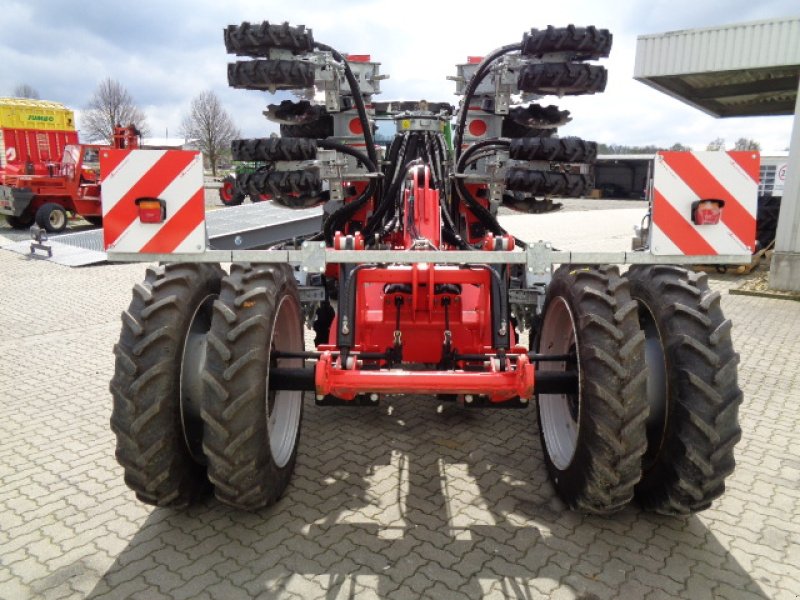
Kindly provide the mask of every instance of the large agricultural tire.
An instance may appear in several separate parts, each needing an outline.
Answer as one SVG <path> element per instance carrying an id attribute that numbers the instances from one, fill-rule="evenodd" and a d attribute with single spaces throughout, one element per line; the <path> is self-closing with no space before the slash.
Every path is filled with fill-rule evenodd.
<path id="1" fill-rule="evenodd" d="M 584 27 L 569 26 L 561 28 L 549 26 L 544 30 L 533 29 L 528 33 L 524 34 L 521 51 L 521 55 L 539 57 L 549 53 L 571 53 L 571 59 L 578 60 L 594 59 L 609 56 L 613 37 L 607 29 L 598 29 L 594 26 Z"/>
<path id="2" fill-rule="evenodd" d="M 595 142 L 586 141 L 576 137 L 552 138 L 531 137 L 511 140 L 509 152 L 509 157 L 516 160 L 535 161 L 559 161 L 578 163 L 594 163 L 597 155 L 597 146 Z"/>
<path id="3" fill-rule="evenodd" d="M 632 297 L 638 302 L 640 323 L 646 337 L 646 354 L 649 373 L 647 394 L 650 410 L 648 421 L 648 448 L 643 460 L 643 477 L 636 489 L 637 498 L 644 508 L 663 514 L 687 514 L 705 509 L 725 491 L 725 479 L 734 469 L 733 448 L 742 435 L 738 422 L 738 407 L 743 398 L 737 382 L 738 354 L 734 351 L 731 339 L 731 321 L 725 318 L 720 307 L 720 294 L 709 289 L 706 275 L 669 265 L 632 266 L 628 273 Z"/>
<path id="4" fill-rule="evenodd" d="M 5 218 L 8 224 L 14 229 L 20 230 L 29 228 L 35 221 L 35 215 L 25 211 L 22 215 L 18 216 L 14 216 L 6 215 Z"/>
<path id="5" fill-rule="evenodd" d="M 301 138 L 275 137 L 273 138 L 245 139 L 239 139 L 231 141 L 231 148 L 233 160 L 255 162 L 294 161 L 314 160 L 317 155 L 317 147 L 314 140 Z"/>
<path id="6" fill-rule="evenodd" d="M 58 233 L 62 232 L 66 229 L 68 221 L 67 213 L 63 207 L 54 203 L 46 203 L 36 210 L 35 219 L 38 226 L 44 229 L 49 233 Z"/>
<path id="7" fill-rule="evenodd" d="M 236 179 L 233 175 L 229 175 L 222 179 L 222 184 L 219 191 L 219 198 L 223 205 L 228 206 L 237 206 L 242 204 L 246 196 L 245 194 L 238 190 Z"/>
<path id="8" fill-rule="evenodd" d="M 524 66 L 520 71 L 518 78 L 519 91 L 545 95 L 549 94 L 566 95 L 592 94 L 604 91 L 607 80 L 607 72 L 604 67 L 577 63 L 541 63 Z"/>
<path id="9" fill-rule="evenodd" d="M 313 169 L 285 171 L 263 171 L 240 175 L 237 184 L 240 191 L 249 195 L 253 198 L 263 194 L 268 194 L 274 202 L 290 208 L 306 208 L 319 204 L 322 191 L 322 181 L 317 169 Z"/>
<path id="10" fill-rule="evenodd" d="M 144 282 L 135 286 L 131 303 L 122 316 L 122 330 L 115 348 L 115 372 L 110 384 L 113 401 L 111 427 L 117 437 L 116 458 L 124 469 L 125 482 L 142 502 L 160 506 L 185 506 L 209 487 L 198 438 L 203 432 L 198 416 L 185 412 L 188 390 L 184 390 L 184 365 L 189 334 L 195 332 L 201 336 L 210 325 L 211 307 L 219 292 L 223 272 L 218 265 L 185 263 L 149 268 Z M 196 370 L 198 365 L 186 364 L 186 368 Z"/>
<path id="11" fill-rule="evenodd" d="M 275 25 L 265 21 L 256 25 L 244 21 L 241 25 L 229 25 L 224 31 L 224 41 L 227 52 L 243 56 L 268 56 L 269 49 L 282 49 L 289 50 L 295 54 L 313 51 L 314 47 L 313 35 L 311 30 L 306 30 L 304 26 L 291 26 L 287 23 Z"/>
<path id="12" fill-rule="evenodd" d="M 258 90 L 288 90 L 314 87 L 315 68 L 312 64 L 295 60 L 253 60 L 251 61 L 239 61 L 228 64 L 228 78 L 229 86 L 234 88 Z"/>
<path id="13" fill-rule="evenodd" d="M 204 422 L 204 450 L 208 459 L 209 477 L 214 484 L 216 497 L 228 505 L 249 510 L 271 505 L 279 499 L 289 482 L 295 464 L 303 410 L 303 393 L 298 391 L 276 391 L 268 389 L 269 371 L 277 362 L 273 354 L 274 350 L 299 351 L 304 350 L 303 319 L 292 269 L 287 265 L 254 265 L 232 264 L 230 275 L 223 279 L 220 297 L 215 304 L 204 377 L 206 384 L 205 406 L 202 415 Z M 281 367 L 302 367 L 301 359 L 286 359 L 280 361 Z"/>
<path id="14" fill-rule="evenodd" d="M 333 118 L 332 115 L 326 114 L 313 121 L 292 124 L 280 123 L 280 134 L 284 137 L 302 138 L 323 139 L 333 136 L 334 130 Z"/>
<path id="15" fill-rule="evenodd" d="M 264 114 L 270 120 L 278 123 L 287 124 L 300 124 L 309 123 L 320 119 L 328 114 L 324 105 L 314 104 L 307 100 L 296 101 L 285 100 L 278 104 L 269 104 Z"/>
<path id="16" fill-rule="evenodd" d="M 638 324 L 636 303 L 630 297 L 627 281 L 620 276 L 616 267 L 583 267 L 564 265 L 555 272 L 548 288 L 544 311 L 535 342 L 536 351 L 545 354 L 575 354 L 574 360 L 560 362 L 544 361 L 538 367 L 544 371 L 578 371 L 578 394 L 537 394 L 540 431 L 547 469 L 558 494 L 571 508 L 589 513 L 606 514 L 621 509 L 632 499 L 635 486 L 641 477 L 641 459 L 646 447 L 645 423 L 648 408 L 644 396 L 646 373 L 643 350 L 644 338 Z"/>
<path id="17" fill-rule="evenodd" d="M 573 197 L 580 197 L 587 193 L 591 185 L 589 178 L 581 174 L 564 173 L 543 171 L 516 167 L 508 168 L 505 179 L 506 187 L 509 191 L 523 192 L 531 194 L 558 195 Z"/>

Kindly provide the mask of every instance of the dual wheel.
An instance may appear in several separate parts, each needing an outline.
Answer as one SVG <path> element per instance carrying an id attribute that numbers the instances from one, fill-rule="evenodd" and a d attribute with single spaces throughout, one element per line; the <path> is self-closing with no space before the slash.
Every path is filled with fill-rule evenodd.
<path id="1" fill-rule="evenodd" d="M 734 469 L 733 448 L 740 437 L 737 413 L 742 394 L 737 384 L 737 357 L 730 339 L 731 322 L 721 312 L 719 293 L 709 290 L 705 275 L 666 265 L 632 267 L 623 278 L 615 267 L 583 267 L 566 265 L 556 271 L 548 291 L 541 324 L 533 344 L 541 354 L 569 355 L 571 360 L 542 362 L 540 369 L 576 372 L 578 386 L 573 394 L 538 394 L 538 416 L 546 466 L 559 496 L 573 509 L 596 514 L 610 513 L 625 506 L 634 498 L 646 509 L 665 514 L 687 514 L 705 509 L 724 492 L 724 480 Z"/>
<path id="2" fill-rule="evenodd" d="M 302 315 L 292 269 L 286 265 L 233 264 L 229 276 L 215 264 L 177 264 L 148 269 L 145 281 L 134 288 L 132 302 L 122 317 L 122 331 L 115 349 L 115 372 L 110 387 L 113 398 L 111 425 L 117 439 L 116 457 L 124 470 L 126 482 L 143 502 L 161 506 L 186 506 L 212 487 L 219 500 L 242 509 L 256 509 L 274 503 L 286 488 L 295 464 L 303 406 L 302 392 L 270 390 L 269 371 L 277 362 L 276 351 L 302 351 L 304 347 Z M 281 366 L 302 367 L 302 359 L 281 360 Z"/>
<path id="3" fill-rule="evenodd" d="M 49 233 L 58 233 L 62 232 L 66 229 L 68 222 L 68 216 L 66 210 L 58 204 L 54 203 L 46 203 L 39 207 L 35 213 L 26 211 L 21 216 L 7 216 L 6 219 L 10 226 L 15 229 L 26 229 L 35 223 Z"/>

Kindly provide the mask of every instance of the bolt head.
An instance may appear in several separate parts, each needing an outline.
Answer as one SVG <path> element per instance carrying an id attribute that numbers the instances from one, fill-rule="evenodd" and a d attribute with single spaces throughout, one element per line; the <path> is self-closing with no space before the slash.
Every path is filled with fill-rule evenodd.
<path id="1" fill-rule="evenodd" d="M 373 402 L 378 402 L 379 398 L 379 396 L 377 393 L 374 393 L 370 394 L 370 400 Z"/>
<path id="2" fill-rule="evenodd" d="M 472 395 L 465 395 L 464 399 L 465 401 L 465 403 L 470 404 L 472 403 L 474 399 Z"/>

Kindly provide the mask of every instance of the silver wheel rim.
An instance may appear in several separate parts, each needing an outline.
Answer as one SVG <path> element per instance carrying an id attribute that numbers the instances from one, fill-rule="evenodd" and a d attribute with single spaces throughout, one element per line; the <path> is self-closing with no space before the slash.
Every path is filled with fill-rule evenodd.
<path id="1" fill-rule="evenodd" d="M 57 209 L 53 209 L 49 215 L 49 222 L 52 228 L 57 230 L 62 228 L 66 222 L 66 215 L 63 210 Z"/>
<path id="2" fill-rule="evenodd" d="M 580 419 L 582 410 L 581 373 L 578 365 L 578 394 L 576 398 L 563 394 L 540 394 L 538 398 L 541 425 L 545 443 L 545 449 L 555 467 L 560 470 L 565 470 L 571 463 L 575 455 L 580 427 Z M 576 332 L 575 320 L 569 305 L 563 297 L 557 296 L 550 303 L 547 309 L 541 331 L 539 352 L 545 354 L 566 354 L 574 351 L 577 357 L 576 362 L 580 366 L 580 357 Z M 540 362 L 540 370 L 565 372 L 567 368 L 567 361 Z M 577 412 L 573 406 L 577 401 Z"/>
<path id="3" fill-rule="evenodd" d="M 181 361 L 179 399 L 183 437 L 190 455 L 198 462 L 205 464 L 206 459 L 202 449 L 202 427 L 201 407 L 203 396 L 202 374 L 205 366 L 207 347 L 207 334 L 210 329 L 214 300 L 218 297 L 215 293 L 206 296 L 194 311 L 185 336 Z"/>
<path id="4" fill-rule="evenodd" d="M 285 467 L 293 455 L 299 429 L 303 395 L 301 391 L 269 391 L 269 367 L 268 365 L 266 389 L 266 409 L 267 429 L 272 459 L 278 468 Z M 298 305 L 285 294 L 280 300 L 273 323 L 272 336 L 269 352 L 273 350 L 298 352 L 304 350 L 304 341 L 301 327 L 296 326 L 302 322 Z M 303 359 L 281 359 L 281 366 L 299 368 L 303 366 Z"/>
<path id="5" fill-rule="evenodd" d="M 644 468 L 649 469 L 653 464 L 660 450 L 663 441 L 669 409 L 668 400 L 668 384 L 666 360 L 664 345 L 653 314 L 647 305 L 642 302 L 638 302 L 640 327 L 645 335 L 645 344 L 644 348 L 645 362 L 648 374 L 646 388 L 646 395 L 649 408 L 649 413 L 646 423 L 648 444 L 644 459 Z"/>

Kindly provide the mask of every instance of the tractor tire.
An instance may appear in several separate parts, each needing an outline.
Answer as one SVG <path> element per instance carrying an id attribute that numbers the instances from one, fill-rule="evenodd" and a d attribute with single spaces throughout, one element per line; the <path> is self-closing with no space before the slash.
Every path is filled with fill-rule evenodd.
<path id="1" fill-rule="evenodd" d="M 548 288 L 543 316 L 537 328 L 536 351 L 543 354 L 575 354 L 575 360 L 560 362 L 541 362 L 539 368 L 548 371 L 578 371 L 579 389 L 577 395 L 537 394 L 540 433 L 547 469 L 559 496 L 573 509 L 596 514 L 607 514 L 623 508 L 632 498 L 641 474 L 642 455 L 646 448 L 645 422 L 648 408 L 644 396 L 646 373 L 644 358 L 644 336 L 638 325 L 637 306 L 629 294 L 627 281 L 620 276 L 616 267 L 583 267 L 564 265 L 555 272 Z"/>
<path id="2" fill-rule="evenodd" d="M 325 114 L 317 120 L 306 122 L 291 124 L 280 124 L 280 134 L 284 137 L 300 138 L 323 139 L 333 136 L 334 132 L 333 115 Z"/>
<path id="3" fill-rule="evenodd" d="M 303 408 L 303 393 L 298 391 L 277 391 L 269 389 L 269 369 L 278 362 L 272 354 L 274 350 L 299 351 L 304 350 L 303 319 L 292 269 L 287 265 L 253 265 L 233 264 L 230 275 L 223 279 L 219 300 L 215 303 L 204 378 L 206 382 L 206 401 L 202 416 L 204 423 L 204 450 L 208 459 L 209 477 L 215 486 L 216 497 L 224 503 L 242 509 L 253 510 L 276 503 L 287 486 L 295 465 Z M 302 359 L 283 359 L 280 365 L 285 367 L 302 367 Z"/>
<path id="4" fill-rule="evenodd" d="M 552 172 L 513 167 L 507 170 L 505 180 L 506 188 L 510 191 L 526 192 L 530 194 L 551 195 L 559 195 L 571 197 L 580 197 L 587 193 L 591 185 L 590 181 L 586 176 L 579 174 Z"/>
<path id="5" fill-rule="evenodd" d="M 269 104 L 264 114 L 271 121 L 289 125 L 310 123 L 319 120 L 328 114 L 324 105 L 313 104 L 307 100 L 303 100 L 296 102 L 289 100 L 285 100 L 278 104 Z"/>
<path id="6" fill-rule="evenodd" d="M 572 95 L 591 94 L 602 92 L 605 88 L 607 80 L 607 72 L 605 67 L 575 63 L 542 63 L 525 66 L 521 69 L 518 78 L 518 87 L 520 91 L 544 95 L 551 94 L 560 95 Z"/>
<path id="7" fill-rule="evenodd" d="M 210 325 L 213 299 L 217 297 L 223 272 L 218 265 L 183 263 L 148 269 L 144 283 L 134 286 L 132 302 L 122 316 L 122 328 L 119 340 L 115 347 L 115 371 L 109 387 L 114 401 L 110 425 L 117 437 L 116 456 L 124 471 L 125 482 L 142 502 L 160 506 L 186 506 L 209 488 L 199 437 L 202 433 L 199 417 L 184 411 L 186 398 L 183 388 L 184 363 L 189 336 L 193 330 L 202 335 Z M 196 370 L 197 364 L 186 367 Z"/>
<path id="8" fill-rule="evenodd" d="M 503 119 L 501 127 L 501 137 L 515 139 L 519 138 L 538 137 L 550 137 L 556 132 L 556 128 L 531 128 L 514 120 L 507 115 Z"/>
<path id="9" fill-rule="evenodd" d="M 265 21 L 256 25 L 244 21 L 241 25 L 229 25 L 224 31 L 224 40 L 227 53 L 243 56 L 268 56 L 270 49 L 281 49 L 290 50 L 294 54 L 309 52 L 313 51 L 314 47 L 313 35 L 311 30 L 306 30 L 304 26 L 291 27 L 287 22 L 280 25 L 275 25 Z"/>
<path id="10" fill-rule="evenodd" d="M 668 515 L 687 514 L 706 509 L 725 490 L 725 478 L 734 471 L 733 448 L 742 435 L 738 422 L 738 408 L 743 396 L 737 382 L 738 354 L 734 351 L 731 339 L 731 321 L 725 318 L 720 307 L 720 294 L 709 289 L 706 275 L 669 265 L 632 266 L 627 275 L 632 296 L 638 303 L 640 324 L 645 334 L 645 351 L 649 374 L 646 398 L 651 408 L 647 423 L 648 447 L 643 459 L 643 476 L 636 489 L 636 497 L 645 509 Z"/>
<path id="11" fill-rule="evenodd" d="M 548 26 L 546 30 L 533 29 L 528 33 L 524 34 L 521 51 L 522 56 L 542 57 L 546 53 L 570 53 L 571 60 L 589 60 L 609 56 L 613 35 L 606 29 L 598 29 L 593 26 L 585 27 L 577 27 L 570 25 L 563 28 Z"/>
<path id="12" fill-rule="evenodd" d="M 597 155 L 597 144 L 574 137 L 558 138 L 542 138 L 532 137 L 511 140 L 509 157 L 516 160 L 535 161 L 548 161 L 582 163 L 594 163 Z"/>
<path id="13" fill-rule="evenodd" d="M 35 216 L 30 213 L 25 212 L 19 216 L 5 216 L 5 218 L 10 227 L 14 229 L 21 230 L 29 228 L 35 221 Z"/>
<path id="14" fill-rule="evenodd" d="M 54 203 L 47 203 L 38 208 L 35 215 L 36 224 L 40 227 L 44 229 L 49 233 L 58 233 L 62 232 L 66 229 L 68 221 L 67 213 L 63 207 Z"/>
<path id="15" fill-rule="evenodd" d="M 300 138 L 277 137 L 273 138 L 251 139 L 238 139 L 231 142 L 233 160 L 254 162 L 293 161 L 314 160 L 317 155 L 317 146 L 313 140 Z"/>
<path id="16" fill-rule="evenodd" d="M 313 87 L 315 70 L 312 64 L 295 60 L 254 60 L 250 61 L 239 61 L 228 64 L 228 81 L 230 87 L 242 89 L 263 90 L 288 90 Z"/>
<path id="17" fill-rule="evenodd" d="M 228 206 L 237 206 L 242 204 L 246 196 L 246 195 L 238 190 L 237 185 L 236 177 L 229 175 L 222 179 L 222 184 L 219 191 L 219 198 L 223 205 Z"/>
<path id="18" fill-rule="evenodd" d="M 238 179 L 238 189 L 253 197 L 263 194 L 268 194 L 274 202 L 290 208 L 306 208 L 319 204 L 322 191 L 322 182 L 317 169 L 309 169 L 305 170 L 281 171 L 267 171 L 241 175 Z"/>

